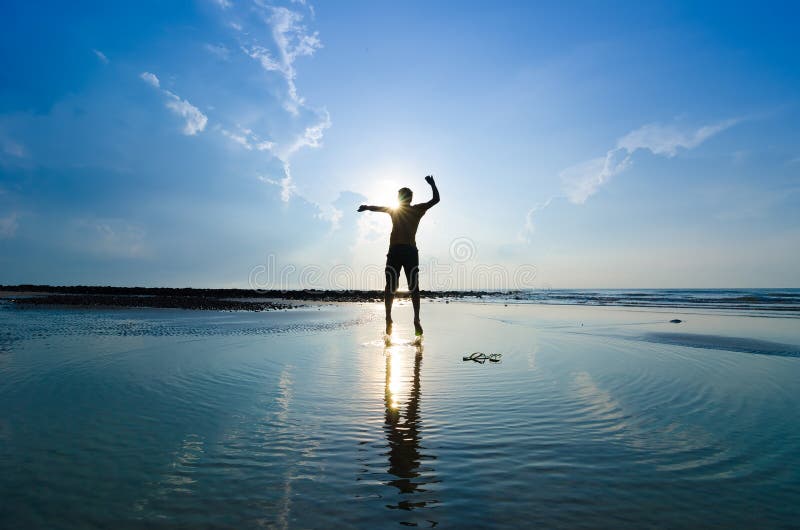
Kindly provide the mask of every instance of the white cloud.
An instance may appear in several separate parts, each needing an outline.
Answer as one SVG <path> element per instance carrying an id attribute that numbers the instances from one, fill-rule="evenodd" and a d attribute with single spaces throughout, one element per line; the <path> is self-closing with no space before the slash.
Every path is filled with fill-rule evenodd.
<path id="1" fill-rule="evenodd" d="M 707 125 L 694 129 L 682 128 L 676 125 L 649 124 L 632 131 L 619 139 L 615 147 L 607 151 L 605 155 L 588 160 L 566 168 L 559 173 L 563 195 L 552 196 L 542 203 L 537 204 L 527 212 L 521 238 L 528 241 L 535 230 L 534 218 L 537 213 L 550 205 L 553 199 L 564 196 L 573 204 L 584 204 L 599 188 L 613 177 L 632 166 L 634 153 L 639 150 L 647 150 L 654 154 L 671 158 L 677 155 L 681 149 L 693 149 L 715 135 L 739 123 L 741 119 L 730 119 L 718 123 Z"/>
<path id="2" fill-rule="evenodd" d="M 717 123 L 687 130 L 674 125 L 648 124 L 625 135 L 617 141 L 617 146 L 607 152 L 605 156 L 589 160 L 563 170 L 560 174 L 565 194 L 570 201 L 576 204 L 582 204 L 613 176 L 623 171 L 632 165 L 632 155 L 639 150 L 647 150 L 656 155 L 671 157 L 676 156 L 681 149 L 693 149 L 711 137 L 731 127 L 741 120 L 732 119 Z"/>
<path id="3" fill-rule="evenodd" d="M 315 148 L 320 147 L 324 132 L 325 129 L 329 128 L 332 124 L 329 113 L 323 109 L 321 113 L 321 118 L 319 122 L 306 128 L 301 138 L 300 147 L 305 146 L 313 147 Z"/>
<path id="4" fill-rule="evenodd" d="M 0 218 L 0 239 L 8 239 L 14 237 L 18 228 L 18 214 L 15 212 L 13 212 L 8 215 Z"/>
<path id="5" fill-rule="evenodd" d="M 288 202 L 292 195 L 296 193 L 296 186 L 294 185 L 290 169 L 288 162 L 284 162 L 284 172 L 285 176 L 281 179 L 280 183 L 281 187 L 281 198 L 283 202 Z"/>
<path id="6" fill-rule="evenodd" d="M 268 50 L 261 46 L 256 45 L 249 48 L 242 47 L 243 52 L 252 58 L 260 62 L 261 66 L 268 71 L 274 71 L 283 72 L 283 67 L 277 60 L 273 58 Z"/>
<path id="7" fill-rule="evenodd" d="M 257 177 L 259 180 L 266 183 L 277 186 L 281 188 L 281 200 L 284 202 L 289 202 L 290 198 L 296 193 L 296 187 L 292 179 L 290 167 L 288 163 L 284 163 L 284 177 L 277 180 L 262 176 Z"/>
<path id="8" fill-rule="evenodd" d="M 310 32 L 302 24 L 303 15 L 282 7 L 265 6 L 257 2 L 263 9 L 262 14 L 269 28 L 274 45 L 274 51 L 256 41 L 241 45 L 242 53 L 257 61 L 265 71 L 279 73 L 287 85 L 287 96 L 283 103 L 284 108 L 294 116 L 298 116 L 301 108 L 307 108 L 304 99 L 298 93 L 295 81 L 297 73 L 294 64 L 298 57 L 311 55 L 322 46 L 317 32 Z M 293 140 L 280 144 L 270 140 L 263 140 L 250 130 L 239 127 L 236 132 L 226 129 L 219 129 L 222 134 L 248 150 L 269 151 L 282 162 L 284 177 L 277 179 L 261 176 L 258 180 L 279 187 L 282 201 L 287 202 L 298 193 L 291 172 L 291 158 L 298 151 L 305 147 L 319 147 L 325 130 L 332 125 L 329 113 L 323 109 L 314 111 L 318 118 L 316 122 L 306 126 Z M 320 212 L 319 217 L 330 221 L 332 225 L 336 225 L 340 217 L 335 214 L 335 209 L 318 205 Z M 239 32 L 243 32 L 243 27 L 231 21 L 229 25 Z"/>
<path id="9" fill-rule="evenodd" d="M 156 88 L 160 88 L 160 81 L 156 75 L 149 72 L 143 72 L 140 74 L 140 78 L 150 85 Z"/>
<path id="10" fill-rule="evenodd" d="M 251 129 L 238 126 L 238 132 L 233 132 L 224 128 L 218 127 L 221 134 L 248 150 L 256 149 L 258 151 L 272 151 L 277 146 L 275 142 L 264 140 L 254 133 Z"/>
<path id="11" fill-rule="evenodd" d="M 343 216 L 343 212 L 339 209 L 331 205 L 325 206 L 318 206 L 319 212 L 317 215 L 318 218 L 328 222 L 330 225 L 331 230 L 335 230 L 339 228 L 341 220 Z"/>
<path id="12" fill-rule="evenodd" d="M 535 231 L 536 226 L 534 220 L 535 215 L 549 206 L 555 197 L 550 196 L 546 201 L 537 204 L 529 210 L 526 215 L 525 224 L 523 228 L 523 239 L 528 241 L 530 237 Z"/>
<path id="13" fill-rule="evenodd" d="M 158 89 L 169 98 L 166 103 L 166 107 L 185 120 L 183 133 L 187 135 L 195 135 L 204 130 L 208 121 L 207 116 L 187 100 L 181 98 L 176 94 L 166 89 L 160 88 L 160 82 L 157 76 L 149 72 L 144 72 L 139 75 L 141 79 L 153 87 Z"/>
<path id="14" fill-rule="evenodd" d="M 562 171 L 559 175 L 564 186 L 564 191 L 568 199 L 575 204 L 582 204 L 606 182 L 612 177 L 630 166 L 631 160 L 630 153 L 620 148 L 607 151 L 606 156 L 593 159 L 570 167 Z"/>
<path id="15" fill-rule="evenodd" d="M 279 187 L 281 200 L 286 202 L 299 193 L 291 172 L 291 160 L 296 153 L 304 148 L 317 148 L 321 146 L 325 130 L 332 126 L 330 115 L 325 108 L 310 108 L 299 92 L 296 84 L 297 72 L 295 65 L 298 58 L 312 55 L 322 47 L 318 32 L 309 30 L 303 23 L 303 14 L 284 7 L 270 6 L 259 0 L 255 0 L 255 11 L 261 18 L 252 18 L 252 9 L 239 20 L 245 21 L 258 20 L 268 26 L 271 42 L 257 39 L 263 32 L 262 28 L 244 28 L 237 22 L 229 21 L 228 25 L 235 30 L 241 51 L 248 57 L 257 62 L 264 71 L 278 74 L 285 83 L 286 91 L 281 100 L 283 108 L 292 115 L 291 124 L 299 124 L 303 128 L 292 134 L 293 125 L 282 130 L 289 133 L 278 141 L 267 140 L 260 138 L 250 130 L 240 127 L 235 131 L 231 128 L 219 130 L 222 134 L 248 150 L 266 151 L 281 161 L 284 174 L 282 178 L 258 177 L 260 181 Z M 333 206 L 321 204 L 304 197 L 310 204 L 315 204 L 319 211 L 317 217 L 329 221 L 333 228 L 337 227 L 342 214 Z M 313 10 L 303 2 L 297 2 L 308 8 L 313 17 Z M 314 121 L 310 124 L 304 121 L 308 115 Z"/>
<path id="16" fill-rule="evenodd" d="M 176 114 L 184 118 L 185 122 L 183 130 L 184 134 L 189 135 L 195 135 L 199 132 L 203 131 L 207 123 L 207 116 L 202 113 L 199 109 L 187 101 L 168 91 L 164 91 L 172 98 L 165 105 Z"/>
<path id="17" fill-rule="evenodd" d="M 715 124 L 703 126 L 695 130 L 682 130 L 674 125 L 649 124 L 627 134 L 616 143 L 618 148 L 626 149 L 630 154 L 639 149 L 649 149 L 653 154 L 673 157 L 677 155 L 680 148 L 691 149 L 696 147 L 713 136 L 736 124 L 739 120 L 732 119 Z"/>
<path id="18" fill-rule="evenodd" d="M 273 151 L 276 145 L 274 142 L 268 141 L 261 141 L 255 145 L 256 149 L 260 151 Z"/>
<path id="19" fill-rule="evenodd" d="M 274 153 L 282 162 L 285 176 L 278 181 L 259 177 L 262 181 L 281 187 L 281 200 L 288 203 L 292 196 L 298 194 L 292 177 L 290 160 L 293 154 L 304 147 L 320 147 L 323 131 L 331 126 L 330 116 L 327 111 L 323 110 L 320 117 L 320 121 L 306 127 L 301 135 L 291 144 L 282 148 L 271 142 L 263 142 L 257 146 L 259 150 L 268 150 Z M 335 208 L 318 204 L 313 201 L 309 201 L 317 206 L 319 210 L 318 218 L 329 220 L 333 229 L 338 227 L 341 215 L 337 216 L 332 213 Z"/>
<path id="20" fill-rule="evenodd" d="M 238 134 L 234 132 L 229 131 L 223 128 L 224 129 L 220 129 L 221 134 L 229 138 L 236 143 L 248 150 L 252 150 L 252 146 L 246 136 L 242 134 Z"/>
<path id="21" fill-rule="evenodd" d="M 296 139 L 285 151 L 281 156 L 283 159 L 287 159 L 293 154 L 304 147 L 317 148 L 321 146 L 321 141 L 323 137 L 325 129 L 330 128 L 332 124 L 329 113 L 323 108 L 319 113 L 319 121 L 306 127 L 303 132 Z"/>
<path id="22" fill-rule="evenodd" d="M 232 2 L 229 0 L 213 0 L 215 4 L 219 7 L 224 10 L 229 8 L 232 7 Z"/>
<path id="23" fill-rule="evenodd" d="M 299 107 L 304 106 L 304 100 L 299 94 L 295 83 L 296 73 L 294 65 L 297 58 L 303 56 L 312 56 L 314 52 L 322 47 L 318 32 L 309 33 L 305 26 L 301 24 L 303 17 L 300 13 L 288 9 L 284 7 L 269 7 L 271 14 L 267 19 L 277 51 L 276 57 L 264 46 L 254 45 L 249 47 L 243 46 L 243 51 L 252 58 L 258 60 L 265 70 L 279 72 L 286 81 L 288 94 L 288 98 L 284 103 L 285 108 L 293 114 L 297 115 Z"/>
<path id="24" fill-rule="evenodd" d="M 93 52 L 100 61 L 104 64 L 108 64 L 109 60 L 105 54 L 101 51 L 96 49 L 92 49 Z"/>

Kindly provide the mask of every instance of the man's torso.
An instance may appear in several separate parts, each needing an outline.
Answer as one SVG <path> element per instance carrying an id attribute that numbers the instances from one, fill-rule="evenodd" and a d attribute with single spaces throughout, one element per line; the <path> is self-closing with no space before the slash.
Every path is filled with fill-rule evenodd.
<path id="1" fill-rule="evenodd" d="M 422 204 L 415 205 L 401 206 L 391 211 L 392 225 L 393 225 L 390 238 L 390 246 L 399 245 L 408 245 L 416 247 L 415 237 L 421 217 L 425 214 L 426 210 Z"/>

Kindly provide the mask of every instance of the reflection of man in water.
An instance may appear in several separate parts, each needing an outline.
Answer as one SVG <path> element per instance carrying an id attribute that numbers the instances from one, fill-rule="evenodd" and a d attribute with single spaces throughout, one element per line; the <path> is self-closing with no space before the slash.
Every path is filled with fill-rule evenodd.
<path id="1" fill-rule="evenodd" d="M 421 466 L 422 457 L 420 442 L 421 436 L 419 407 L 421 390 L 420 385 L 420 369 L 422 357 L 422 346 L 417 346 L 415 350 L 413 374 L 409 393 L 404 412 L 401 416 L 401 408 L 403 404 L 397 401 L 400 396 L 394 394 L 393 389 L 395 378 L 401 378 L 402 374 L 392 374 L 392 356 L 400 353 L 387 350 L 386 357 L 385 414 L 386 434 L 389 445 L 389 467 L 388 472 L 396 477 L 388 483 L 397 488 L 401 494 L 412 494 L 424 491 L 420 486 L 424 486 L 426 482 L 419 480 L 422 471 Z M 386 507 L 408 510 L 424 507 L 430 502 L 436 501 L 418 499 L 404 499 L 395 506 L 390 505 Z"/>
<path id="2" fill-rule="evenodd" d="M 411 205 L 413 193 L 409 188 L 401 188 L 398 192 L 398 206 L 394 207 L 361 205 L 357 211 L 362 212 L 366 210 L 388 213 L 392 220 L 392 228 L 385 272 L 386 278 L 385 297 L 386 319 L 386 334 L 390 335 L 392 331 L 392 322 L 391 313 L 393 298 L 398 287 L 400 268 L 404 270 L 409 289 L 411 293 L 414 315 L 415 334 L 419 336 L 423 333 L 420 321 L 420 298 L 418 280 L 419 260 L 415 237 L 420 220 L 427 210 L 440 201 L 439 193 L 432 176 L 426 176 L 425 180 L 432 186 L 433 198 L 428 202 Z"/>

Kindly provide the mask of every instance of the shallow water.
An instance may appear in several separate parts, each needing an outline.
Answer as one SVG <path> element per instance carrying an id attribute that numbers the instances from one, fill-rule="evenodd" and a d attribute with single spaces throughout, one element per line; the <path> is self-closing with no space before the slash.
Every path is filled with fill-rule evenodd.
<path id="1" fill-rule="evenodd" d="M 428 527 L 532 526 L 599 527 L 796 526 L 800 511 L 800 365 L 799 319 L 595 308 L 453 303 L 424 304 L 425 339 L 421 348 L 410 343 L 410 307 L 397 308 L 396 340 L 387 347 L 380 334 L 382 308 L 377 304 L 332 306 L 271 313 L 230 313 L 154 310 L 0 309 L 0 528 L 112 527 L 394 527 L 407 524 Z M 504 354 L 500 363 L 463 362 L 462 356 L 475 351 Z"/>

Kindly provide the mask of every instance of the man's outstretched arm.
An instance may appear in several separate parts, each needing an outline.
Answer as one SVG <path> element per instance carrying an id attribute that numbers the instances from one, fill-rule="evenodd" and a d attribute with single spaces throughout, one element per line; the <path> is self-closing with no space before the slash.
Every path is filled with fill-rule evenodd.
<path id="1" fill-rule="evenodd" d="M 433 195 L 432 199 L 424 204 L 426 208 L 430 208 L 440 202 L 440 197 L 439 192 L 433 177 L 429 175 L 425 177 L 426 182 L 430 185 L 432 189 Z"/>
<path id="2" fill-rule="evenodd" d="M 383 212 L 388 213 L 390 209 L 390 208 L 382 206 L 375 206 L 367 205 L 361 204 L 363 205 L 360 205 L 357 211 L 359 212 L 368 211 Z"/>

